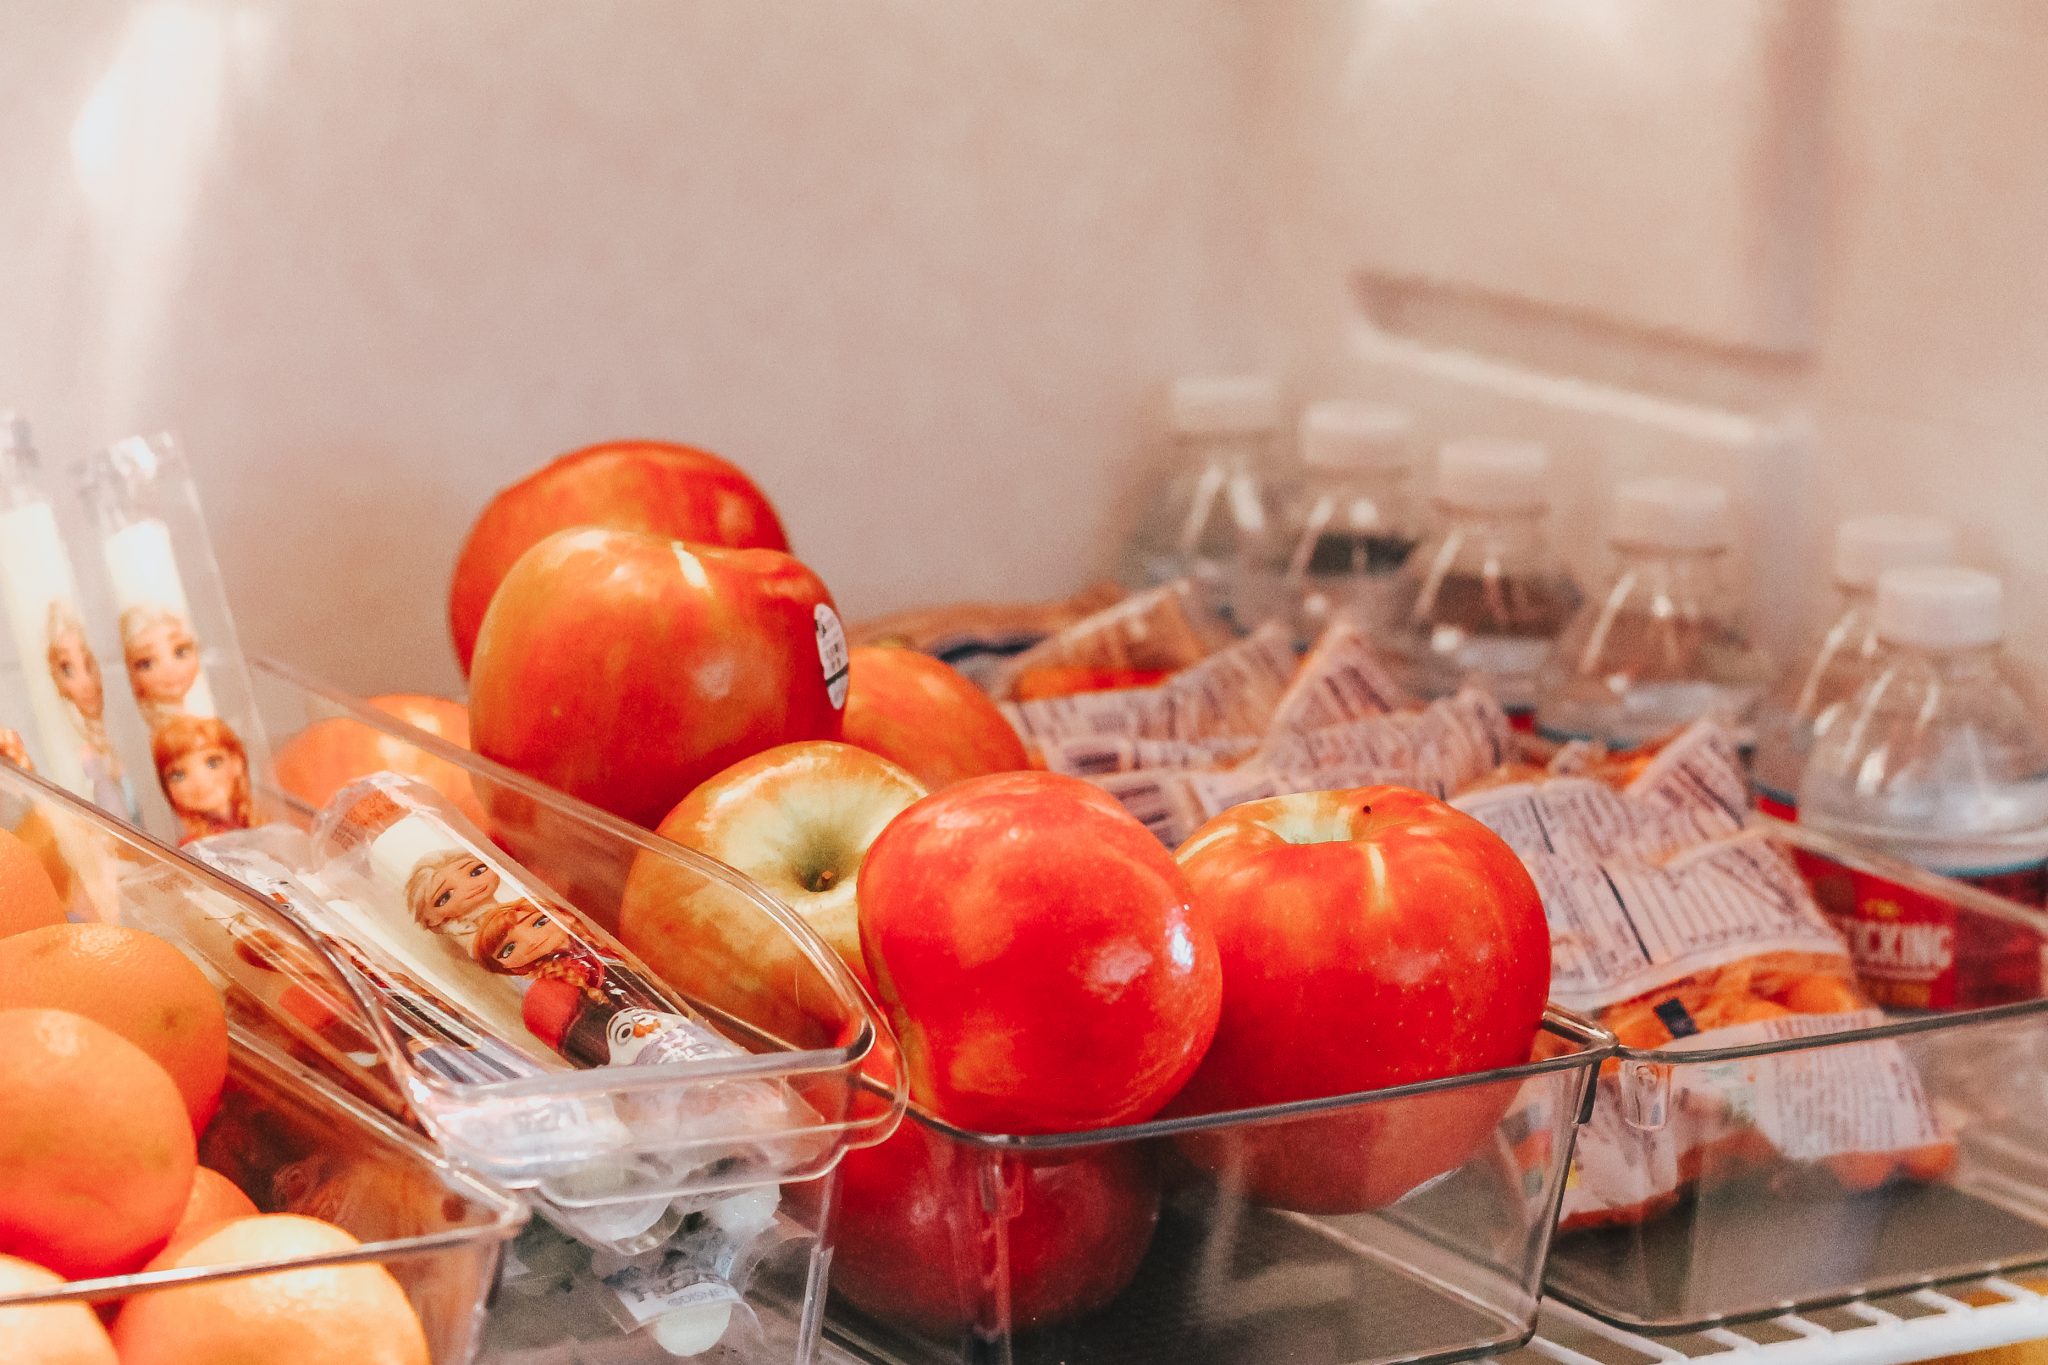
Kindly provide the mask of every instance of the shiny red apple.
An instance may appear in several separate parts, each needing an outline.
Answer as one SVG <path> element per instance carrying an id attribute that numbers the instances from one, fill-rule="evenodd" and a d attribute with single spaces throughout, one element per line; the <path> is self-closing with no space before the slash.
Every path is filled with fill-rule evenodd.
<path id="1" fill-rule="evenodd" d="M 500 492 L 488 504 L 469 533 L 458 558 L 450 593 L 450 624 L 461 667 L 468 674 L 481 623 L 497 587 L 523 552 L 554 532 L 586 525 L 647 532 L 667 538 L 737 548 L 788 549 L 788 542 L 772 504 L 743 472 L 722 458 L 697 448 L 660 441 L 633 440 L 602 443 L 567 454 Z"/>
<path id="2" fill-rule="evenodd" d="M 969 777 L 1029 768 L 1029 759 L 1021 740 L 995 704 L 967 678 L 935 657 L 907 648 L 867 646 L 852 649 L 843 739 L 894 761 L 934 790 Z"/>
<path id="3" fill-rule="evenodd" d="M 902 1049 L 910 1097 L 958 1127 L 997 1133 L 1056 1133 L 1140 1120 L 1157 1111 L 1194 1070 L 1215 1027 L 1221 974 L 1211 933 L 1191 907 L 1188 885 L 1170 854 L 1108 795 L 1081 780 L 1038 771 L 971 778 L 925 798 L 898 816 L 872 844 L 857 889 L 863 952 Z"/>
<path id="4" fill-rule="evenodd" d="M 1233 807 L 1199 829 L 1177 853 L 1224 964 L 1222 1014 L 1213 1044 L 1171 1112 L 1205 1113 L 1343 1095 L 1528 1062 L 1545 1005 L 1550 975 L 1550 938 L 1537 889 L 1512 849 L 1478 821 L 1418 791 L 1376 787 L 1278 797 Z M 1465 1160 L 1512 1103 L 1516 1087 L 1509 1083 L 1347 1110 L 1311 1121 L 1193 1136 L 1182 1145 L 1201 1164 L 1226 1173 L 1256 1199 L 1310 1212 L 1352 1211 L 1384 1204 Z"/>
<path id="5" fill-rule="evenodd" d="M 862 862 L 873 840 L 895 816 L 927 793 L 913 776 L 878 755 L 838 742 L 810 741 L 768 749 L 711 777 L 674 808 L 655 831 L 666 839 L 706 854 L 747 876 L 809 924 L 865 984 L 868 979 L 859 941 L 855 896 Z M 817 975 L 789 936 L 757 905 L 672 859 L 644 852 L 636 858 L 622 898 L 619 936 L 642 960 L 677 987 L 787 1039 L 805 1039 L 816 1024 L 803 987 Z"/>
<path id="6" fill-rule="evenodd" d="M 776 551 L 718 549 L 635 532 L 589 528 L 556 533 L 525 553 L 500 585 L 479 635 L 471 684 L 471 731 L 477 752 L 630 820 L 653 826 L 702 781 L 738 760 L 782 743 L 838 737 L 846 685 L 846 648 L 840 622 L 824 584 L 803 563 Z"/>
<path id="7" fill-rule="evenodd" d="M 840 1163 L 839 1205 L 832 1278 L 833 1291 L 868 1315 L 946 1339 L 973 1330 L 985 1336 L 1051 1325 L 1105 1305 L 1131 1282 L 1150 1242 L 1159 1212 L 1158 1178 L 1135 1143 L 1085 1149 L 1056 1164 L 1025 1161 L 958 1143 L 913 1118 L 906 1118 L 895 1134 L 875 1147 L 849 1152 Z"/>

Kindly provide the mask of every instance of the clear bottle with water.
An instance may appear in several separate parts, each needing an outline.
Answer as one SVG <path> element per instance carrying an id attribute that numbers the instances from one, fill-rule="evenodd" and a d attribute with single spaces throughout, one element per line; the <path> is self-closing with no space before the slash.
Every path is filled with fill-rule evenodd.
<path id="1" fill-rule="evenodd" d="M 1582 594 L 1548 534 L 1548 450 L 1540 442 L 1470 437 L 1447 443 L 1439 450 L 1433 494 L 1439 525 L 1408 558 L 1400 576 L 1400 608 L 1391 642 L 1412 690 L 1425 697 L 1447 696 L 1469 681 L 1490 690 L 1516 724 L 1526 726 L 1534 710 L 1538 677 L 1558 637 L 1582 602 Z"/>
<path id="2" fill-rule="evenodd" d="M 1659 478 L 1625 482 L 1614 491 L 1611 542 L 1617 564 L 1609 581 L 1581 607 L 1560 637 L 1539 683 L 1535 729 L 1550 739 L 1592 739 L 1619 751 L 1637 748 L 1711 714 L 1728 724 L 1744 748 L 1752 744 L 1755 709 L 1773 680 L 1773 664 L 1747 637 L 1736 600 L 1728 496 L 1718 485 L 1691 479 Z"/>
<path id="3" fill-rule="evenodd" d="M 1332 400 L 1310 404 L 1302 416 L 1299 432 L 1300 469 L 1277 487 L 1278 544 L 1286 547 L 1281 573 L 1300 642 L 1309 643 L 1338 615 L 1348 616 L 1381 637 L 1391 628 L 1398 601 L 1398 572 L 1417 542 L 1419 520 L 1407 487 L 1414 454 L 1414 421 L 1405 410 L 1382 403 Z"/>
<path id="4" fill-rule="evenodd" d="M 1840 597 L 1835 617 L 1760 708 L 1752 775 L 1759 807 L 1781 818 L 1797 818 L 1797 788 L 1813 744 L 1843 718 L 1849 704 L 1879 665 L 1880 643 L 1876 625 L 1876 581 L 1888 569 L 1949 563 L 1955 554 L 1955 535 L 1949 524 L 1927 517 L 1879 515 L 1847 519 L 1836 528 L 1833 577 Z"/>
<path id="5" fill-rule="evenodd" d="M 1816 740 L 1797 791 L 1801 823 L 2040 908 L 2048 897 L 2048 740 L 2039 717 L 2006 676 L 2001 660 L 2002 594 L 1998 578 L 1962 567 L 1926 566 L 1885 571 L 1878 579 L 1875 628 L 1884 648 L 1880 662 L 1836 723 Z M 1846 873 L 1819 882 L 1823 898 L 1848 930 L 1860 973 L 1880 1002 L 1903 1007 L 1971 1007 L 2029 998 L 2040 991 L 2042 964 L 2034 932 L 1978 913 L 1960 917 L 1952 904 L 1868 874 Z"/>
<path id="6" fill-rule="evenodd" d="M 1280 423 L 1279 387 L 1268 377 L 1246 375 L 1186 377 L 1172 385 L 1169 420 L 1178 458 L 1127 541 L 1120 575 L 1129 587 L 1143 589 L 1185 577 L 1197 582 L 1208 605 L 1238 629 L 1249 630 L 1280 611 L 1284 602 L 1276 566 L 1280 555 L 1274 522 L 1270 452 Z"/>

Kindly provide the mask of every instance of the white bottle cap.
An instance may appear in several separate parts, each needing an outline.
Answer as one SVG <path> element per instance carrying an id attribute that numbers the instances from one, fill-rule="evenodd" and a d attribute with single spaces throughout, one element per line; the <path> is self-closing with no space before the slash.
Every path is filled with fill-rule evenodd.
<path id="1" fill-rule="evenodd" d="M 1300 451 L 1303 462 L 1313 467 L 1331 469 L 1381 470 L 1403 469 L 1411 462 L 1414 420 L 1406 410 L 1387 404 L 1366 401 L 1328 400 L 1310 404 L 1302 416 L 1299 433 Z"/>
<path id="2" fill-rule="evenodd" d="M 1838 527 L 1835 546 L 1834 571 L 1836 582 L 1845 588 L 1866 589 L 1873 587 L 1881 574 L 1890 569 L 1950 563 L 1956 551 L 1956 536 L 1950 524 L 1934 518 L 1902 515 L 1873 515 L 1843 520 Z"/>
<path id="3" fill-rule="evenodd" d="M 1879 637 L 1889 643 L 1936 650 L 1958 650 L 1994 645 L 2002 639 L 2002 584 L 1996 576 L 1956 566 L 1924 565 L 1886 570 L 1878 577 L 1876 623 Z"/>
<path id="4" fill-rule="evenodd" d="M 1176 379 L 1171 390 L 1170 419 L 1174 431 L 1185 436 L 1252 435 L 1271 432 L 1279 428 L 1281 403 L 1278 386 L 1271 377 L 1252 375 L 1232 376 L 1193 376 Z"/>
<path id="5" fill-rule="evenodd" d="M 1619 484 L 1614 491 L 1612 540 L 1618 544 L 1668 550 L 1700 551 L 1724 548 L 1729 544 L 1728 493 L 1721 486 L 1701 480 L 1671 477 L 1634 480 Z"/>
<path id="6" fill-rule="evenodd" d="M 1439 450 L 1435 484 L 1435 498 L 1446 505 L 1480 511 L 1516 512 L 1540 510 L 1548 504 L 1545 487 L 1549 460 L 1548 448 L 1542 442 L 1504 438 L 1464 438 L 1445 443 Z"/>

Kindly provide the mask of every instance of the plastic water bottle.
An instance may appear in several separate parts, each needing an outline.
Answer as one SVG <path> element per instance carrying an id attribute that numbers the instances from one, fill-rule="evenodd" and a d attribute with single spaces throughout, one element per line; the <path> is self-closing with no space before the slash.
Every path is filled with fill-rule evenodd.
<path id="1" fill-rule="evenodd" d="M 1439 452 L 1433 493 L 1440 526 L 1409 556 L 1400 576 L 1401 608 L 1392 644 L 1417 695 L 1430 698 L 1449 695 L 1470 680 L 1489 690 L 1517 724 L 1526 727 L 1534 710 L 1538 677 L 1557 638 L 1581 603 L 1582 595 L 1548 535 L 1547 449 L 1539 442 L 1472 438 L 1446 443 Z"/>
<path id="2" fill-rule="evenodd" d="M 1875 628 L 1884 648 L 1878 666 L 1833 725 L 1815 743 L 1798 789 L 1800 822 L 2039 908 L 2048 898 L 2048 748 L 2040 721 L 2002 671 L 2002 586 L 1994 576 L 1958 567 L 1925 566 L 1885 571 L 1878 579 Z M 1881 1003 L 1904 1007 L 1972 1007 L 2034 997 L 2041 986 L 2041 959 L 2033 932 L 1977 913 L 1960 917 L 1952 904 L 1869 874 L 1845 871 L 1817 882 L 1823 901 L 1846 925 L 1862 979 Z"/>
<path id="3" fill-rule="evenodd" d="M 1284 603 L 1275 566 L 1279 555 L 1273 518 L 1269 453 L 1281 419 L 1278 387 L 1269 377 L 1247 376 L 1183 377 L 1172 386 L 1169 424 L 1180 453 L 1175 469 L 1158 491 L 1126 546 L 1122 577 L 1137 590 L 1185 577 L 1197 582 L 1209 606 L 1239 629 L 1249 630 L 1277 612 Z"/>
<path id="4" fill-rule="evenodd" d="M 1418 520 L 1407 487 L 1414 451 L 1414 424 L 1410 413 L 1391 405 L 1354 401 L 1325 401 L 1311 404 L 1303 414 L 1299 432 L 1300 471 L 1277 487 L 1278 543 L 1287 546 L 1282 582 L 1294 609 L 1298 639 L 1311 643 L 1336 615 L 1348 615 L 1377 636 L 1390 629 L 1398 602 L 1398 572 L 1417 542 Z"/>
<path id="5" fill-rule="evenodd" d="M 1888 569 L 1951 562 L 1955 551 L 1954 529 L 1936 518 L 1878 515 L 1848 519 L 1837 526 L 1833 574 L 1840 597 L 1837 615 L 1761 708 L 1752 774 L 1760 809 L 1785 819 L 1797 818 L 1797 788 L 1813 743 L 1837 723 L 1862 686 L 1878 668 L 1879 640 L 1876 628 L 1876 581 Z"/>
<path id="6" fill-rule="evenodd" d="M 1721 486 L 1689 479 L 1659 478 L 1623 483 L 1614 493 L 1611 544 L 1618 560 L 1611 580 L 1580 609 L 1560 637 L 1539 685 L 1536 729 L 1553 740 L 1592 739 L 1619 751 L 1635 748 L 1709 715 L 1721 717 L 1745 747 L 1751 744 L 1755 709 L 1773 679 L 1773 666 L 1743 630 L 1733 588 L 1728 498 Z"/>

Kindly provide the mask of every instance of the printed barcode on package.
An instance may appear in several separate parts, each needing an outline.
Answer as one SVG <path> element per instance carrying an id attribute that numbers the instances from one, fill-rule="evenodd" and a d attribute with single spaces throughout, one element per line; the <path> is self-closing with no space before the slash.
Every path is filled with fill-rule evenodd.
<path id="1" fill-rule="evenodd" d="M 1349 621 L 1340 620 L 1329 627 L 1311 651 L 1272 712 L 1269 729 L 1277 733 L 1317 729 L 1396 711 L 1413 704 L 1380 660 L 1365 634 Z"/>

